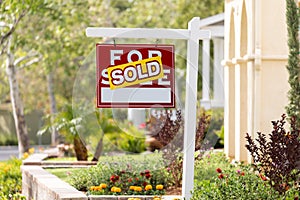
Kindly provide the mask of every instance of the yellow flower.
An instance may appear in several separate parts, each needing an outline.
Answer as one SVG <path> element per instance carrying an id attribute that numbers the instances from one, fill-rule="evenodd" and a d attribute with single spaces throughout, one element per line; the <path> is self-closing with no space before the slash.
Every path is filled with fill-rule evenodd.
<path id="1" fill-rule="evenodd" d="M 101 191 L 103 189 L 99 186 L 97 186 L 96 189 L 97 191 Z"/>
<path id="2" fill-rule="evenodd" d="M 115 192 L 115 188 L 117 187 L 113 186 L 111 189 L 111 192 Z"/>
<path id="3" fill-rule="evenodd" d="M 96 190 L 95 189 L 95 186 L 91 186 L 90 189 L 92 191 Z"/>
<path id="4" fill-rule="evenodd" d="M 164 186 L 162 185 L 156 185 L 156 190 L 163 190 Z"/>
<path id="5" fill-rule="evenodd" d="M 151 190 L 152 190 L 152 185 L 146 185 L 145 188 L 146 191 Z"/>
<path id="6" fill-rule="evenodd" d="M 23 155 L 24 160 L 25 159 L 29 157 L 29 155 L 26 151 Z"/>
<path id="7" fill-rule="evenodd" d="M 126 199 L 128 200 L 142 200 L 139 198 L 131 198 L 133 197 Z"/>
<path id="8" fill-rule="evenodd" d="M 119 193 L 121 192 L 121 188 L 117 187 L 116 187 L 114 192 Z"/>
<path id="9" fill-rule="evenodd" d="M 161 198 L 159 197 L 154 197 L 153 200 L 161 200 Z"/>
<path id="10" fill-rule="evenodd" d="M 107 184 L 101 183 L 100 186 L 102 189 L 106 189 L 107 188 Z"/>
<path id="11" fill-rule="evenodd" d="M 4 167 L 4 172 L 6 173 L 11 169 L 10 165 L 8 165 Z"/>
<path id="12" fill-rule="evenodd" d="M 135 190 L 135 187 L 137 186 L 130 186 L 129 189 L 131 190 Z"/>
<path id="13" fill-rule="evenodd" d="M 35 150 L 34 148 L 31 148 L 28 150 L 29 154 L 33 154 Z"/>
<path id="14" fill-rule="evenodd" d="M 142 191 L 142 187 L 136 186 L 134 189 L 134 191 L 141 192 Z"/>
<path id="15" fill-rule="evenodd" d="M 111 189 L 111 193 L 112 192 L 120 193 L 121 192 L 121 188 L 113 186 Z"/>

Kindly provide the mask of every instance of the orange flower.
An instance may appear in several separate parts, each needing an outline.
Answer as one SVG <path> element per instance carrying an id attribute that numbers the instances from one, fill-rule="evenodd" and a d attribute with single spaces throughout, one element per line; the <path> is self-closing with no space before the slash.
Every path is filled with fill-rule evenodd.
<path id="1" fill-rule="evenodd" d="M 163 190 L 164 186 L 162 185 L 156 185 L 156 190 Z"/>
<path id="2" fill-rule="evenodd" d="M 101 183 L 100 186 L 102 189 L 106 189 L 107 187 L 107 185 L 103 183 Z"/>

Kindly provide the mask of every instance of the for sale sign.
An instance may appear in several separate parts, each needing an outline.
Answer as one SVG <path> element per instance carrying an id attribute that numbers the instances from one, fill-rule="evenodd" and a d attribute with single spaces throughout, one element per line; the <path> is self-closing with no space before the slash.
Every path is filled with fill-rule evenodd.
<path id="1" fill-rule="evenodd" d="M 174 45 L 128 44 L 120 44 L 116 45 L 112 44 L 96 44 L 96 51 L 97 79 L 97 107 L 102 108 L 108 108 L 112 107 L 127 108 L 125 107 L 140 108 L 161 107 L 170 108 L 175 107 L 174 72 Z"/>

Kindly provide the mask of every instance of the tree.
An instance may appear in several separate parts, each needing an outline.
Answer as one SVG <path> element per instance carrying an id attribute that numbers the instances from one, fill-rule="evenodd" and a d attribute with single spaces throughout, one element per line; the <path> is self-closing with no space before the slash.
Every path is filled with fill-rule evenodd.
<path id="1" fill-rule="evenodd" d="M 299 26 L 299 10 L 294 0 L 286 0 L 286 18 L 288 34 L 288 41 L 289 53 L 288 60 L 287 69 L 289 73 L 289 79 L 288 81 L 290 85 L 290 89 L 288 93 L 289 103 L 286 107 L 287 115 L 288 113 L 289 118 L 296 117 L 296 125 L 300 130 L 300 71 L 299 62 L 300 64 L 299 55 L 299 40 L 298 36 Z"/>
<path id="2" fill-rule="evenodd" d="M 20 95 L 18 80 L 16 76 L 19 70 L 26 67 L 32 65 L 40 60 L 38 53 L 32 51 L 28 51 L 29 53 L 18 51 L 18 37 L 14 34 L 20 22 L 24 17 L 35 9 L 37 5 L 38 1 L 23 0 L 22 2 L 14 1 L 0 1 L 1 10 L 0 23 L 1 24 L 0 29 L 1 38 L 0 39 L 0 46 L 1 44 L 0 55 L 6 56 L 6 74 L 8 78 L 10 91 L 10 95 L 13 113 L 15 124 L 18 140 L 19 154 L 26 152 L 29 148 L 29 140 L 25 121 L 24 114 L 23 102 Z"/>

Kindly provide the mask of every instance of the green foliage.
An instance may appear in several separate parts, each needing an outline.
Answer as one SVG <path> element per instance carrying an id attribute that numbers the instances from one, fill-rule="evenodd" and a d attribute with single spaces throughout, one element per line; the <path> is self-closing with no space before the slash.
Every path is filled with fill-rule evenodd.
<path id="1" fill-rule="evenodd" d="M 192 200 L 205 199 L 209 200 L 216 199 L 224 200 L 229 199 L 235 200 L 238 199 L 250 199 L 248 200 L 264 199 L 268 200 L 279 199 L 279 194 L 274 190 L 265 182 L 257 175 L 252 172 L 249 166 L 239 166 L 237 171 L 233 166 L 230 168 L 225 170 L 220 168 L 216 168 L 220 173 L 216 172 L 212 175 L 211 180 L 205 180 L 198 182 L 194 189 L 193 196 Z"/>
<path id="2" fill-rule="evenodd" d="M 139 156 L 139 159 L 133 159 L 133 157 L 127 156 L 121 156 L 111 160 L 101 161 L 97 166 L 91 167 L 87 169 L 76 171 L 76 173 L 71 173 L 67 181 L 73 186 L 77 189 L 85 191 L 89 190 L 93 186 L 98 186 L 102 183 L 107 184 L 109 191 L 113 186 L 120 187 L 124 189 L 123 191 L 129 191 L 129 186 L 140 186 L 144 188 L 146 184 L 156 185 L 161 184 L 165 186 L 168 184 L 168 174 L 164 166 L 163 161 L 160 154 L 155 154 L 148 157 L 143 157 Z M 149 175 L 145 175 L 149 173 Z"/>
<path id="3" fill-rule="evenodd" d="M 129 126 L 125 133 L 123 133 L 118 141 L 118 146 L 123 150 L 133 153 L 140 153 L 145 151 L 146 150 L 145 141 L 145 134 L 134 126 Z"/>
<path id="4" fill-rule="evenodd" d="M 300 127 L 300 70 L 299 63 L 300 65 L 299 52 L 299 40 L 298 36 L 299 26 L 299 10 L 294 0 L 286 0 L 286 19 L 288 34 L 288 42 L 289 52 L 287 69 L 289 73 L 289 79 L 290 89 L 288 93 L 289 103 L 286 107 L 286 110 L 289 117 L 296 117 L 296 124 L 299 129 Z"/>
<path id="5" fill-rule="evenodd" d="M 0 131 L 0 146 L 3 145 L 3 146 L 6 145 L 17 145 L 18 143 L 17 138 L 13 135 L 9 135 L 6 133 L 1 133 Z"/>
<path id="6" fill-rule="evenodd" d="M 200 199 L 207 200 L 223 200 L 230 199 L 234 200 L 239 199 L 243 200 L 246 199 L 252 200 L 263 199 L 269 200 L 278 199 L 287 199 L 291 200 L 299 198 L 299 191 L 297 191 L 297 186 L 289 187 L 285 184 L 286 193 L 282 195 L 268 184 L 268 179 L 264 175 L 255 172 L 251 165 L 241 164 L 238 163 L 230 164 L 229 161 L 223 153 L 210 152 L 195 163 L 195 185 L 192 200 L 196 200 Z"/>
<path id="7" fill-rule="evenodd" d="M 205 113 L 210 116 L 210 121 L 207 132 L 205 140 L 206 146 L 210 146 L 216 148 L 223 148 L 224 146 L 224 126 L 223 128 L 224 122 L 224 113 L 223 109 L 213 109 L 205 111 L 207 112 Z"/>
<path id="8" fill-rule="evenodd" d="M 25 197 L 20 194 L 21 192 L 22 177 L 20 167 L 22 163 L 22 161 L 18 159 L 14 158 L 6 162 L 0 162 L 0 199 L 7 200 L 25 200 Z"/>
<path id="9" fill-rule="evenodd" d="M 207 180 L 213 181 L 211 178 L 214 176 L 217 168 L 225 169 L 229 169 L 230 168 L 229 161 L 226 157 L 222 152 L 217 152 L 207 151 L 201 158 L 201 159 L 196 160 L 195 165 L 195 176 L 194 180 L 196 184 L 201 182 L 204 181 L 209 181 Z"/>

